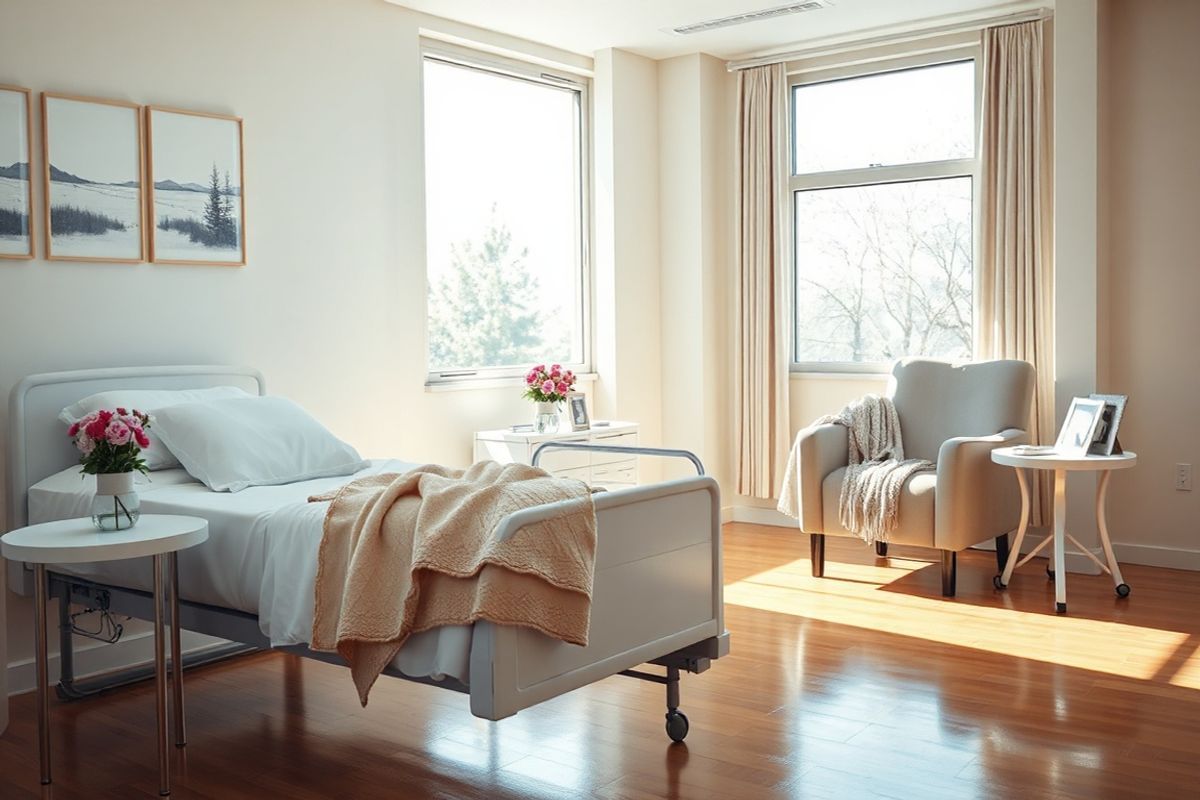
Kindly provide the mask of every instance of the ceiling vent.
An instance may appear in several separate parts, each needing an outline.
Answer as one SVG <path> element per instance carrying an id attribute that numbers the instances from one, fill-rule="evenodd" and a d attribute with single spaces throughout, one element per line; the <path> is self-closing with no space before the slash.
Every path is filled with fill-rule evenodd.
<path id="1" fill-rule="evenodd" d="M 830 0 L 807 0 L 803 2 L 796 2 L 778 6 L 680 26 L 670 29 L 673 33 L 681 35 L 689 35 L 737 25 L 780 17 L 803 12 L 818 10 L 830 6 Z"/>

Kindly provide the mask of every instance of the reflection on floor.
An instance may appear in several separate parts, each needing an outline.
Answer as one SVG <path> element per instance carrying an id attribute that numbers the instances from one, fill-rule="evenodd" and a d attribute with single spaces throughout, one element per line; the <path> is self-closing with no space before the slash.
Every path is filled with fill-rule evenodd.
<path id="1" fill-rule="evenodd" d="M 176 763 L 176 798 L 564 798 L 886 798 L 1192 797 L 1200 780 L 1200 574 L 1130 566 L 1125 573 L 1134 595 L 1120 602 L 1105 577 L 1070 576 L 1068 618 L 1053 615 L 1053 590 L 1038 559 L 1021 570 L 1005 594 L 992 590 L 993 554 L 968 552 L 960 558 L 959 598 L 941 599 L 936 552 L 894 547 L 888 560 L 852 540 L 829 540 L 826 579 L 810 578 L 806 537 L 779 528 L 726 526 L 727 625 L 733 636 L 733 653 L 705 675 L 684 677 L 683 708 L 692 721 L 687 746 L 671 746 L 663 731 L 662 688 L 617 677 L 494 724 L 473 719 L 461 695 L 393 680 L 381 679 L 366 710 L 359 709 L 344 670 L 279 654 L 262 654 L 189 674 L 190 745 Z M 125 798 L 155 795 L 153 697 L 147 686 L 54 709 L 55 797 Z M 10 730 L 0 740 L 0 798 L 42 797 L 37 782 L 32 697 L 14 698 Z"/>

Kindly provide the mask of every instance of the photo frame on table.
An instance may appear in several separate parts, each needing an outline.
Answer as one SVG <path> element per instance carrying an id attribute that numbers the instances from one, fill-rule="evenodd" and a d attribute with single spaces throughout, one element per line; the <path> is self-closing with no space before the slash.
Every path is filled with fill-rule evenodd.
<path id="1" fill-rule="evenodd" d="M 1112 455 L 1124 453 L 1118 438 L 1118 431 L 1128 397 L 1124 395 L 1092 393 L 1088 399 L 1102 401 L 1105 405 L 1100 422 L 1097 427 L 1088 453 L 1094 455 Z"/>
<path id="2" fill-rule="evenodd" d="M 42 92 L 44 202 L 43 207 L 47 260 L 135 263 L 145 261 L 142 113 L 142 106 L 124 101 Z"/>
<path id="3" fill-rule="evenodd" d="M 15 259 L 28 260 L 34 258 L 33 206 L 31 160 L 32 144 L 32 114 L 31 91 L 23 87 L 0 84 L 0 259 Z"/>
<path id="4" fill-rule="evenodd" d="M 568 412 L 572 427 L 572 431 L 576 431 L 589 430 L 591 426 L 586 400 L 586 394 L 579 392 L 570 392 L 567 396 Z"/>
<path id="5" fill-rule="evenodd" d="M 1088 454 L 1106 406 L 1105 401 L 1082 397 L 1073 397 L 1054 447 L 1054 455 L 1073 457 L 1082 457 Z"/>
<path id="6" fill-rule="evenodd" d="M 149 187 L 150 259 L 155 263 L 230 266 L 242 266 L 246 264 L 243 140 L 243 123 L 240 117 L 162 107 L 150 106 L 146 110 L 146 128 L 148 144 Z"/>

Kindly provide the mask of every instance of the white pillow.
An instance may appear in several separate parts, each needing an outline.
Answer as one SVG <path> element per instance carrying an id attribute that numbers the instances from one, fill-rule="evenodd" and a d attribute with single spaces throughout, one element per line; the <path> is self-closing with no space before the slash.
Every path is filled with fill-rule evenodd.
<path id="1" fill-rule="evenodd" d="M 239 388 L 232 386 L 220 386 L 210 388 L 178 390 L 145 390 L 141 389 L 111 390 L 91 395 L 62 410 L 57 419 L 69 426 L 96 410 L 117 408 L 136 409 L 145 413 L 154 413 L 163 408 L 188 402 L 203 402 L 224 398 L 253 396 Z M 151 446 L 142 452 L 147 468 L 153 471 L 180 467 L 180 462 L 168 449 L 157 442 L 153 421 L 147 434 L 151 440 Z"/>
<path id="2" fill-rule="evenodd" d="M 299 406 L 286 398 L 248 396 L 169 406 L 156 412 L 155 428 L 161 440 L 180 461 L 187 471 L 214 491 L 236 492 L 251 486 L 277 485 L 323 477 L 349 475 L 370 465 L 352 447 L 338 439 Z"/>

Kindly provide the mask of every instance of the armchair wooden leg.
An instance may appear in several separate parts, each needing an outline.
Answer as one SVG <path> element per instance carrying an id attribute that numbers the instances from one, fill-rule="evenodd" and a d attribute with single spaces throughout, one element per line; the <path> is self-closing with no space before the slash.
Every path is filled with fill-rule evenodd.
<path id="1" fill-rule="evenodd" d="M 875 541 L 875 552 L 878 557 L 887 557 L 888 553 L 888 543 L 883 541 Z"/>
<path id="2" fill-rule="evenodd" d="M 810 549 L 812 573 L 813 577 L 823 577 L 824 573 L 825 549 L 825 534 L 810 534 Z"/>
<path id="3" fill-rule="evenodd" d="M 995 546 L 998 569 L 1002 574 L 1007 564 L 1010 551 L 1010 539 L 1009 534 L 1005 533 L 995 538 Z"/>
<path id="4" fill-rule="evenodd" d="M 942 596 L 951 597 L 955 596 L 956 592 L 957 552 L 950 550 L 941 550 L 941 557 Z"/>

